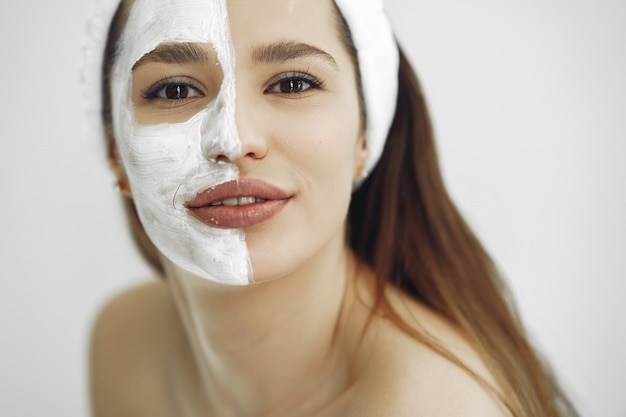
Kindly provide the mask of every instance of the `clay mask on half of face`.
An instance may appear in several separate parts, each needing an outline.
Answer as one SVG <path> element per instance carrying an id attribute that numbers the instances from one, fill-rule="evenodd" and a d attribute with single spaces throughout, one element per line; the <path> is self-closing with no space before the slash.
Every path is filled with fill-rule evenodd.
<path id="1" fill-rule="evenodd" d="M 229 228 L 210 227 L 211 219 L 198 220 L 189 214 L 186 205 L 200 193 L 240 178 L 236 164 L 209 160 L 210 155 L 223 155 L 225 161 L 232 161 L 241 155 L 241 146 L 235 123 L 235 64 L 226 0 L 135 0 L 119 43 L 118 54 L 112 73 L 112 106 L 113 126 L 118 148 L 142 223 L 150 239 L 167 258 L 180 268 L 208 280 L 228 284 L 245 285 L 253 282 L 251 265 L 243 231 L 238 224 Z M 161 119 L 170 123 L 149 124 L 136 116 L 133 100 L 133 70 L 140 61 L 163 46 L 191 44 L 207 47 L 220 67 L 220 80 L 213 99 L 202 108 L 182 119 Z M 369 147 L 373 148 L 371 167 L 380 151 L 393 114 L 393 107 L 385 103 L 395 102 L 397 75 L 397 49 L 382 7 L 382 0 L 343 0 L 337 2 L 353 32 L 363 70 L 363 88 L 368 118 L 366 138 Z M 167 77 L 186 74 L 163 74 Z M 247 200 L 252 194 L 242 194 Z M 275 190 L 265 191 L 274 196 Z M 374 36 L 369 28 L 376 28 Z M 384 74 L 382 83 L 378 73 Z"/>
<path id="2" fill-rule="evenodd" d="M 254 282 L 243 230 L 210 227 L 189 215 L 186 204 L 202 191 L 239 178 L 238 168 L 235 164 L 208 159 L 207 155 L 225 155 L 229 161 L 239 157 L 241 147 L 234 119 L 234 55 L 230 38 L 226 0 L 135 0 L 119 43 L 119 52 L 112 74 L 112 103 L 114 132 L 119 153 L 128 178 L 140 219 L 148 235 L 157 248 L 178 267 L 202 278 L 223 284 L 246 285 Z M 133 69 L 137 62 L 160 46 L 179 43 L 209 44 L 221 68 L 222 81 L 214 99 L 204 108 L 185 121 L 175 123 L 139 124 L 134 111 L 132 96 Z"/>

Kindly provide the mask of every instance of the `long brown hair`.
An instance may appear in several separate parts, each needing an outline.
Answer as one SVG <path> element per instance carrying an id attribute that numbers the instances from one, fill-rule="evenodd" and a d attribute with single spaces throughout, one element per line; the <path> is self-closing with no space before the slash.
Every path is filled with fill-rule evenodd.
<path id="1" fill-rule="evenodd" d="M 440 173 L 431 124 L 425 101 L 415 73 L 400 49 L 399 88 L 396 113 L 380 162 L 369 177 L 353 195 L 348 216 L 350 245 L 361 260 L 376 271 L 378 308 L 384 309 L 403 330 L 471 373 L 467 367 L 434 340 L 405 323 L 394 312 L 384 295 L 386 286 L 391 283 L 440 314 L 457 326 L 476 348 L 496 380 L 504 403 L 515 417 L 555 417 L 576 416 L 576 412 L 559 387 L 555 379 L 529 344 L 506 289 L 493 263 L 448 196 Z M 115 145 L 111 129 L 110 74 L 115 59 L 117 43 L 133 0 L 122 0 L 110 25 L 102 68 L 102 117 L 110 158 L 115 158 Z M 125 197 L 124 204 L 133 235 L 142 255 L 156 270 L 163 272 L 157 250 L 147 236 L 139 221 L 133 201 Z M 353 61 L 358 81 L 358 63 L 349 28 L 337 8 L 340 36 Z"/>
<path id="2" fill-rule="evenodd" d="M 450 359 L 455 359 L 425 335 L 413 329 L 396 316 L 383 294 L 386 283 L 391 283 L 454 323 L 475 346 L 495 378 L 502 392 L 502 399 L 514 416 L 570 416 L 578 415 L 545 365 L 539 359 L 527 340 L 506 288 L 490 258 L 449 197 L 440 172 L 432 128 L 424 97 L 413 69 L 401 50 L 400 56 L 399 87 L 396 113 L 380 162 L 365 183 L 354 193 L 349 210 L 349 234 L 350 244 L 361 260 L 371 266 L 376 273 L 379 305 L 392 315 L 396 324 Z"/>

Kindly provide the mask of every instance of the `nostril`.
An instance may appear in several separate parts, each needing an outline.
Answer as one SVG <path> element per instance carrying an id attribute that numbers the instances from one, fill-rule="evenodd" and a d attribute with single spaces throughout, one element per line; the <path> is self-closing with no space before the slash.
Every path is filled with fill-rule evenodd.
<path id="1" fill-rule="evenodd" d="M 259 151 L 251 151 L 247 153 L 246 154 L 245 156 L 255 160 L 261 159 L 263 158 L 263 154 Z"/>
<path id="2" fill-rule="evenodd" d="M 230 162 L 230 159 L 225 155 L 210 155 L 206 158 L 210 161 L 216 163 L 223 162 L 221 163 Z"/>

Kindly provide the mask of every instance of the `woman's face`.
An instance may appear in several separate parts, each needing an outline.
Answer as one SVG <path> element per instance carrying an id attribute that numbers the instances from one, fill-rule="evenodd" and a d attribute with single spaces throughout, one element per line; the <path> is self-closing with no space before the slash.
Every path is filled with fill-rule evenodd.
<path id="1" fill-rule="evenodd" d="M 362 137 L 358 97 L 353 65 L 340 39 L 335 10 L 330 0 L 207 0 L 203 2 L 176 0 L 136 0 L 121 40 L 121 52 L 114 68 L 112 90 L 114 127 L 119 151 L 144 228 L 159 250 L 177 266 L 210 280 L 235 284 L 264 281 L 317 265 L 316 259 L 331 260 L 344 246 L 344 226 L 352 185 L 365 156 Z"/>

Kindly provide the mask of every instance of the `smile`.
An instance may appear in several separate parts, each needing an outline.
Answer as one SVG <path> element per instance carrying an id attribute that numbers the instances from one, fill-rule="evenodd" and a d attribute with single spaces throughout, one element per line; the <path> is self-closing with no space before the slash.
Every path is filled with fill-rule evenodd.
<path id="1" fill-rule="evenodd" d="M 224 200 L 214 202 L 209 205 L 214 206 L 218 206 L 222 205 L 227 206 L 239 206 L 252 204 L 257 203 L 261 203 L 267 200 L 257 197 L 238 197 L 236 198 L 228 198 Z"/>
<path id="2" fill-rule="evenodd" d="M 199 192 L 192 200 L 188 201 L 185 205 L 191 215 L 195 218 L 208 226 L 227 229 L 234 228 L 244 228 L 256 226 L 267 222 L 279 214 L 288 204 L 293 195 L 278 187 L 258 179 L 244 178 L 218 185 Z"/>

